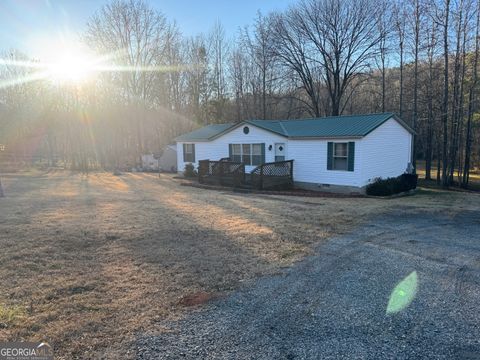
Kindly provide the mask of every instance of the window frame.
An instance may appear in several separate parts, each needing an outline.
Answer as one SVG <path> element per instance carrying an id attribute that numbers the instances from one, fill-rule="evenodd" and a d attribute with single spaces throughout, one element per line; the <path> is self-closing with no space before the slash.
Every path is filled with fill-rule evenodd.
<path id="1" fill-rule="evenodd" d="M 235 162 L 239 162 L 245 164 L 245 166 L 258 166 L 262 164 L 263 157 L 262 150 L 262 143 L 231 143 L 231 161 Z M 249 150 L 244 152 L 244 148 L 248 146 Z M 254 146 L 256 146 L 257 153 L 254 152 Z M 236 148 L 240 150 L 237 154 Z"/>
<path id="2" fill-rule="evenodd" d="M 251 166 L 252 164 L 252 144 L 241 144 L 241 162 L 245 164 L 247 166 Z M 248 151 L 244 151 L 247 149 L 248 149 Z"/>
<path id="3" fill-rule="evenodd" d="M 251 146 L 251 165 L 253 166 L 257 166 L 262 165 L 263 156 L 262 151 L 262 143 L 252 143 Z M 258 146 L 259 150 L 259 152 L 257 155 L 254 151 L 254 147 L 255 145 Z M 258 163 L 256 163 L 254 162 L 254 158 L 257 159 L 257 158 L 259 159 Z"/>
<path id="4" fill-rule="evenodd" d="M 232 145 L 231 152 L 231 158 L 230 160 L 234 162 L 241 162 L 242 158 L 242 144 L 230 144 Z M 237 146 L 239 150 L 238 153 L 234 150 Z"/>
<path id="5" fill-rule="evenodd" d="M 349 142 L 333 142 L 332 157 L 332 170 L 337 171 L 350 171 L 348 170 L 349 164 Z M 346 144 L 346 156 L 336 155 L 336 146 L 341 144 Z M 339 159 L 344 159 L 345 161 L 345 168 L 340 169 L 336 167 L 336 161 L 337 157 Z"/>
<path id="6" fill-rule="evenodd" d="M 184 143 L 183 154 L 183 158 L 184 162 L 190 163 L 194 163 L 195 161 L 195 143 Z M 192 151 L 187 151 L 189 146 L 191 147 L 190 150 Z"/>

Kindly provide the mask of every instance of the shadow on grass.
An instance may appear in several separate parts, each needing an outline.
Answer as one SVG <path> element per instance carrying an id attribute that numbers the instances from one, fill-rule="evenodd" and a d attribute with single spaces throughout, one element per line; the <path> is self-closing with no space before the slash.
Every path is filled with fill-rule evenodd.
<path id="1" fill-rule="evenodd" d="M 366 218 L 386 203 L 365 199 L 332 199 L 309 203 L 294 201 L 283 202 L 258 196 L 246 197 L 182 187 L 167 177 L 158 178 L 156 174 L 128 174 L 113 178 L 111 174 L 103 173 L 85 176 L 66 173 L 34 178 L 22 177 L 16 180 L 6 201 L 8 212 L 0 212 L 0 245 L 5 251 L 1 254 L 0 285 L 7 291 L 0 295 L 0 303 L 19 304 L 28 309 L 26 320 L 13 327 L 0 330 L 0 337 L 9 339 L 41 335 L 58 349 L 58 354 L 66 357 L 101 358 L 109 346 L 109 353 L 128 347 L 136 332 L 161 331 L 162 319 L 181 316 L 183 307 L 178 304 L 190 295 L 209 297 L 213 293 L 230 291 L 246 280 L 278 271 L 279 267 L 288 265 L 309 251 L 311 245 Z M 425 196 L 431 196 L 431 190 L 426 190 Z"/>

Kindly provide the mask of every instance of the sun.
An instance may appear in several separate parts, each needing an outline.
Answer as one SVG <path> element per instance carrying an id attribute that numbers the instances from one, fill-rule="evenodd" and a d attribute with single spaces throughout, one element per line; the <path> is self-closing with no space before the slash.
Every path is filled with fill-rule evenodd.
<path id="1" fill-rule="evenodd" d="M 79 85 L 90 80 L 93 80 L 95 75 L 107 71 L 116 71 L 117 69 L 108 65 L 109 56 L 104 55 L 100 57 L 82 42 L 66 36 L 57 41 L 40 37 L 35 42 L 36 46 L 33 60 L 16 59 L 12 55 L 12 58 L 0 58 L 0 66 L 4 65 L 28 69 L 24 74 L 26 75 L 0 80 L 0 89 L 24 83 L 41 80 L 47 80 L 55 84 L 62 85 Z"/>
<path id="2" fill-rule="evenodd" d="M 80 58 L 71 54 L 65 54 L 60 57 L 56 62 L 49 64 L 48 68 L 48 72 L 51 79 L 55 81 L 64 82 L 81 82 L 87 80 L 91 74 L 92 70 L 91 66 L 87 60 L 87 59 Z"/>
<path id="3" fill-rule="evenodd" d="M 80 83 L 89 80 L 95 72 L 98 61 L 88 50 L 79 46 L 63 47 L 56 52 L 53 59 L 47 63 L 47 77 L 54 82 L 65 83 Z"/>

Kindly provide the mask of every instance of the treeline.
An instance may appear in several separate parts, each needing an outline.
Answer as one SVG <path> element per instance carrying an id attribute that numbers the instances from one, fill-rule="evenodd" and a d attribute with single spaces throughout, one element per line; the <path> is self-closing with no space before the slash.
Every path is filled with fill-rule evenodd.
<path id="1" fill-rule="evenodd" d="M 361 113 L 396 112 L 416 130 L 415 159 L 425 160 L 426 179 L 435 178 L 445 186 L 455 183 L 468 187 L 469 175 L 480 162 L 480 131 L 478 64 L 479 56 L 480 4 L 474 0 L 399 0 L 395 2 L 384 0 L 301 0 L 284 11 L 267 14 L 258 13 L 249 25 L 239 29 L 234 38 L 229 38 L 220 22 L 216 22 L 208 33 L 192 37 L 185 37 L 175 23 L 142 0 L 115 0 L 98 10 L 89 20 L 82 40 L 110 65 L 88 83 L 55 85 L 45 79 L 17 84 L 12 79 L 35 76 L 35 69 L 5 65 L 0 69 L 3 85 L 0 90 L 0 140 L 17 154 L 41 154 L 52 163 L 59 161 L 74 168 L 97 166 L 109 168 L 135 164 L 142 153 L 158 152 L 177 135 L 204 124 L 240 121 L 246 119 L 280 119 Z M 6 53 L 11 60 L 28 60 L 17 52 Z"/>

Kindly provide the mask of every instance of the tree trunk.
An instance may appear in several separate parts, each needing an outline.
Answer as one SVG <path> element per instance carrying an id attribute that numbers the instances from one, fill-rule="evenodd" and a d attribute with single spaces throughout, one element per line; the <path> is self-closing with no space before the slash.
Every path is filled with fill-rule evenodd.
<path id="1" fill-rule="evenodd" d="M 414 32 L 415 36 L 414 53 L 414 84 L 413 115 L 413 119 L 412 123 L 414 131 L 417 131 L 418 104 L 418 66 L 419 48 L 420 16 L 420 5 L 419 0 L 415 0 L 415 25 Z M 414 133 L 413 138 L 412 162 L 414 173 L 416 173 L 416 147 L 417 137 Z"/>
<path id="2" fill-rule="evenodd" d="M 443 133 L 442 168 L 442 183 L 443 187 L 448 187 L 447 169 L 448 163 L 447 153 L 448 141 L 448 107 L 449 87 L 448 89 L 449 81 L 449 68 L 448 64 L 449 60 L 448 47 L 448 28 L 449 18 L 450 4 L 450 0 L 445 0 L 445 18 L 443 26 L 444 30 L 444 37 L 443 41 L 444 45 L 444 83 L 443 96 L 442 111 Z"/>
<path id="3" fill-rule="evenodd" d="M 478 81 L 478 62 L 479 58 L 480 14 L 480 1 L 477 8 L 476 28 L 475 35 L 475 49 L 473 65 L 473 78 L 470 85 L 469 91 L 468 106 L 467 123 L 465 145 L 465 153 L 463 174 L 462 183 L 462 187 L 467 188 L 469 183 L 469 179 L 471 155 L 472 133 L 472 122 L 474 110 L 474 104 L 476 99 L 475 92 Z"/>

